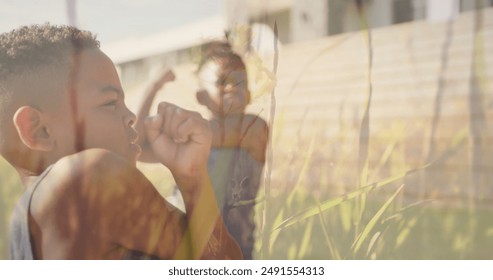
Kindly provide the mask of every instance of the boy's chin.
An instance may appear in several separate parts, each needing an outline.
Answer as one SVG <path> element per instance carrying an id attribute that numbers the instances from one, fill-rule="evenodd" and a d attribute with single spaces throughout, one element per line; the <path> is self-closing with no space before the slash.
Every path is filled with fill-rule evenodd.
<path id="1" fill-rule="evenodd" d="M 245 107 L 237 107 L 233 108 L 227 108 L 221 111 L 220 109 L 215 109 L 217 108 L 211 109 L 209 110 L 215 115 L 223 117 L 234 116 L 234 115 L 243 114 L 245 110 Z"/>
<path id="2" fill-rule="evenodd" d="M 130 144 L 129 155 L 127 158 L 128 158 L 131 163 L 135 165 L 142 152 L 142 148 L 137 144 Z"/>
<path id="3" fill-rule="evenodd" d="M 242 114 L 244 113 L 244 108 L 236 108 L 228 111 L 224 114 L 227 118 L 227 116 L 232 116 Z"/>

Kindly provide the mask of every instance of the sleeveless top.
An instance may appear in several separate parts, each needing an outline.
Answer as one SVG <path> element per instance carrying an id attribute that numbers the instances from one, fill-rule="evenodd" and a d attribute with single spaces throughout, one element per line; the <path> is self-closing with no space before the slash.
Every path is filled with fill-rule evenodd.
<path id="1" fill-rule="evenodd" d="M 28 217 L 29 217 L 29 210 L 32 197 L 34 191 L 44 177 L 48 174 L 52 167 L 50 165 L 27 189 L 22 195 L 15 207 L 10 222 L 10 258 L 14 260 L 33 260 L 34 256 L 32 250 L 31 240 Z"/>
<path id="2" fill-rule="evenodd" d="M 244 259 L 252 259 L 252 254 L 254 243 L 254 233 L 255 229 L 254 212 L 255 200 L 259 190 L 264 163 L 256 160 L 245 150 L 238 148 L 212 148 L 208 162 L 208 169 L 217 201 L 223 215 L 224 222 L 230 233 L 237 242 L 242 250 Z"/>
<path id="3" fill-rule="evenodd" d="M 34 256 L 32 248 L 32 243 L 29 226 L 29 216 L 30 206 L 33 194 L 40 182 L 44 179 L 53 166 L 49 166 L 26 190 L 22 195 L 15 207 L 10 222 L 10 259 L 15 260 L 34 260 Z M 122 259 L 133 260 L 145 260 L 158 259 L 157 257 L 145 254 L 141 252 L 124 248 L 122 248 L 125 252 Z"/>
<path id="4" fill-rule="evenodd" d="M 210 156 L 208 160 L 208 169 L 218 204 L 219 206 L 226 205 L 231 206 L 247 199 L 250 200 L 255 199 L 260 185 L 260 181 L 264 163 L 256 160 L 245 150 L 240 148 L 211 148 Z"/>

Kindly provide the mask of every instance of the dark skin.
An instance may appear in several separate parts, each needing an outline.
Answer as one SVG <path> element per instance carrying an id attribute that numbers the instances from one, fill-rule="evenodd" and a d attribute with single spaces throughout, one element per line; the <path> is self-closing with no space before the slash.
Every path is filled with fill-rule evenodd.
<path id="1" fill-rule="evenodd" d="M 239 147 L 247 151 L 256 160 L 260 162 L 265 162 L 265 154 L 268 138 L 269 129 L 265 121 L 258 116 L 245 113 L 245 109 L 250 100 L 250 94 L 247 85 L 246 71 L 243 65 L 234 60 L 226 61 L 212 61 L 206 62 L 198 74 L 204 88 L 197 92 L 197 99 L 199 103 L 207 107 L 211 113 L 212 117 L 209 121 L 213 132 L 213 136 L 212 147 L 223 148 Z"/>
<path id="2" fill-rule="evenodd" d="M 185 110 L 168 103 L 160 103 L 157 114 L 144 123 L 145 135 L 156 159 L 171 171 L 184 197 L 186 214 L 179 211 L 167 203 L 157 192 L 154 187 L 134 165 L 141 151 L 137 143 L 137 133 L 133 127 L 136 123 L 136 117 L 125 105 L 124 96 L 116 70 L 110 59 L 99 50 L 82 51 L 75 87 L 77 106 L 73 119 L 74 108 L 70 106 L 71 97 L 63 86 L 58 93 L 53 93 L 51 102 L 31 106 L 28 100 L 18 100 L 19 105 L 13 117 L 14 132 L 8 140 L 20 154 L 31 155 L 17 161 L 16 167 L 26 183 L 29 176 L 38 175 L 52 164 L 51 169 L 38 186 L 32 198 L 29 219 L 35 258 L 42 259 L 121 259 L 127 248 L 164 259 L 242 259 L 241 253 L 235 241 L 231 238 L 222 221 L 207 172 L 207 160 L 212 139 L 208 123 L 197 113 Z M 83 149 L 79 151 L 75 135 L 83 137 Z M 82 127 L 83 133 L 74 133 Z"/>
<path id="3" fill-rule="evenodd" d="M 239 257 L 233 254 L 236 244 L 226 242 L 221 246 L 213 245 L 223 239 L 227 239 L 228 234 L 220 222 L 200 230 L 205 235 L 212 234 L 212 243 L 207 242 L 201 256 L 193 255 L 191 236 L 187 231 L 187 224 L 195 212 L 198 201 L 188 203 L 193 206 L 187 209 L 190 213 L 186 216 L 180 211 L 167 204 L 159 195 L 150 182 L 141 173 L 122 158 L 106 150 L 92 149 L 64 158 L 56 163 L 48 175 L 39 186 L 32 200 L 30 225 L 32 232 L 35 257 L 42 259 L 121 259 L 125 252 L 121 248 L 129 248 L 164 259 L 182 258 L 225 259 Z M 196 192 L 188 196 L 197 201 L 199 196 L 212 196 L 201 189 L 201 194 Z M 210 215 L 218 215 L 213 206 L 208 209 L 200 209 Z M 63 244 L 62 249 L 55 244 Z M 107 177 L 103 174 L 113 174 Z M 150 227 L 145 225 L 155 225 Z"/>
<path id="4" fill-rule="evenodd" d="M 171 69 L 164 69 L 157 77 L 156 79 L 149 83 L 143 94 L 143 101 L 137 113 L 137 120 L 136 127 L 139 134 L 139 143 L 142 148 L 142 152 L 139 158 L 139 161 L 156 163 L 158 160 L 155 155 L 148 140 L 145 132 L 144 125 L 146 119 L 149 115 L 151 107 L 157 93 L 168 83 L 174 81 L 176 77 L 174 73 Z"/>
<path id="5" fill-rule="evenodd" d="M 220 65 L 216 62 L 209 62 L 216 65 L 202 67 L 206 70 L 199 71 L 199 80 L 205 81 L 206 85 L 201 90 L 197 91 L 196 96 L 199 103 L 207 107 L 211 113 L 211 117 L 209 121 L 212 132 L 212 147 L 219 148 L 231 148 L 238 147 L 248 151 L 253 158 L 260 162 L 265 162 L 265 154 L 268 138 L 269 129 L 265 121 L 258 116 L 245 113 L 245 109 L 250 100 L 250 94 L 247 87 L 246 80 L 246 73 L 243 66 L 233 62 L 228 65 Z M 154 81 L 149 86 L 145 92 L 143 97 L 144 101 L 138 111 L 138 119 L 144 119 L 148 114 L 154 98 L 159 90 L 168 82 L 172 81 L 176 78 L 171 70 L 166 70 Z M 147 162 L 156 162 L 154 155 L 147 142 L 146 138 L 140 138 L 140 142 L 143 152 L 140 160 Z M 137 128 L 142 127 L 142 122 L 136 125 Z M 202 73 L 211 70 L 209 73 Z M 201 75 L 206 77 L 202 79 Z"/>
<path id="6" fill-rule="evenodd" d="M 260 163 L 264 164 L 269 131 L 268 126 L 260 116 L 244 113 L 250 99 L 246 69 L 242 59 L 229 50 L 225 49 L 217 54 L 213 53 L 202 63 L 197 74 L 199 82 L 200 89 L 196 94 L 197 101 L 208 108 L 211 115 L 209 122 L 212 132 L 212 139 L 211 148 L 240 148 L 245 151 L 255 160 Z M 228 208 L 225 212 L 229 228 L 235 232 L 235 236 L 241 243 L 245 251 L 246 257 L 251 258 L 251 249 L 254 226 L 249 218 L 253 213 L 253 208 L 245 208 L 238 210 Z M 168 82 L 174 80 L 174 74 L 169 70 L 164 72 L 155 81 L 151 82 L 143 97 L 144 101 L 139 111 L 139 118 L 146 117 L 157 92 Z M 143 149 L 146 161 L 154 161 L 152 151 L 146 143 L 148 139 L 141 139 Z M 258 185 L 253 185 L 248 188 L 249 195 L 248 200 L 258 191 Z M 247 174 L 241 176 L 258 176 L 258 174 Z M 231 202 L 226 202 L 227 207 L 231 207 Z M 246 221 L 240 224 L 239 221 Z"/>
<path id="7" fill-rule="evenodd" d="M 224 152 L 220 150 L 231 148 L 236 149 L 240 148 L 245 151 L 255 160 L 263 165 L 264 161 L 269 130 L 265 121 L 258 116 L 245 113 L 245 109 L 250 99 L 246 69 L 240 57 L 229 51 L 212 54 L 201 66 L 198 75 L 202 89 L 197 92 L 197 101 L 208 108 L 212 116 L 209 122 L 213 132 L 212 146 L 219 149 L 219 154 Z M 255 178 L 260 175 L 245 164 L 246 158 L 236 156 L 227 164 L 234 165 L 233 178 L 228 178 L 229 182 L 224 190 L 224 200 L 223 213 L 228 227 L 240 244 L 246 258 L 251 259 L 252 255 L 255 225 L 253 219 L 254 212 L 253 205 L 235 206 L 237 201 L 250 201 L 255 198 L 259 188 L 259 182 Z"/>

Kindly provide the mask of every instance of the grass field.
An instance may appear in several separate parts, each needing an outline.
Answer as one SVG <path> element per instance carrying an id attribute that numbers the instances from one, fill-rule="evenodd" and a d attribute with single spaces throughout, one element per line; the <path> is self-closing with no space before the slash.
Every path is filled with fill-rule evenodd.
<path id="1" fill-rule="evenodd" d="M 492 169 L 475 170 L 473 176 L 469 163 L 469 153 L 468 136 L 460 132 L 444 147 L 440 147 L 441 153 L 431 164 L 427 164 L 425 158 L 419 160 L 419 150 L 412 126 L 420 127 L 420 123 L 414 122 L 403 129 L 396 129 L 401 125 L 391 126 L 370 139 L 369 165 L 366 185 L 358 185 L 357 141 L 353 141 L 345 135 L 339 135 L 338 140 L 317 138 L 310 143 L 299 143 L 293 140 L 291 153 L 278 154 L 271 175 L 270 198 L 259 197 L 260 203 L 257 208 L 257 216 L 259 227 L 256 257 L 266 259 L 493 259 L 493 210 L 491 191 L 486 188 L 475 199 L 471 197 L 471 177 L 485 175 Z M 263 217 L 265 207 L 269 216 Z"/>
<path id="2" fill-rule="evenodd" d="M 456 153 L 438 166 L 430 166 L 405 175 L 409 171 L 417 167 L 407 166 L 403 142 L 407 139 L 402 134 L 390 154 L 385 146 L 369 150 L 374 151 L 369 174 L 377 184 L 367 187 L 355 186 L 358 173 L 354 156 L 354 150 L 336 141 L 328 141 L 318 138 L 302 146 L 307 148 L 299 151 L 297 142 L 293 140 L 291 152 L 276 155 L 271 175 L 270 197 L 266 200 L 262 190 L 259 195 L 256 216 L 258 227 L 255 257 L 263 259 L 493 259 L 493 204 L 487 198 L 471 201 L 462 189 L 467 188 L 467 164 L 460 170 L 449 171 L 454 162 L 461 162 L 461 155 L 467 155 L 467 145 L 458 145 Z M 2 161 L 0 165 L 1 214 L 0 219 L 0 259 L 8 258 L 7 223 L 11 210 L 22 189 L 14 170 Z M 425 184 L 428 190 L 426 195 L 418 192 L 420 183 Z M 433 178 L 426 179 L 428 169 L 434 172 Z M 435 188 L 435 183 L 448 186 Z M 270 216 L 264 217 L 265 207 Z M 157 174 L 153 180 L 159 183 Z M 148 168 L 148 172 L 159 172 Z M 170 182 L 159 182 L 162 186 Z M 353 141 L 346 140 L 349 146 Z"/>

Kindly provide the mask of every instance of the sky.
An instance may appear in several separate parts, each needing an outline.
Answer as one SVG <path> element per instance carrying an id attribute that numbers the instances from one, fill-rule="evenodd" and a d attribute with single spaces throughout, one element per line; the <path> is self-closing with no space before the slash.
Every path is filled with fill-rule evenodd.
<path id="1" fill-rule="evenodd" d="M 79 28 L 89 30 L 97 35 L 102 44 L 122 40 L 129 37 L 134 38 L 154 34 L 181 25 L 223 13 L 223 0 L 70 0 L 75 2 L 76 24 Z M 0 33 L 6 32 L 22 25 L 33 24 L 41 24 L 47 22 L 55 24 L 69 24 L 69 19 L 67 5 L 67 0 L 0 0 Z"/>

